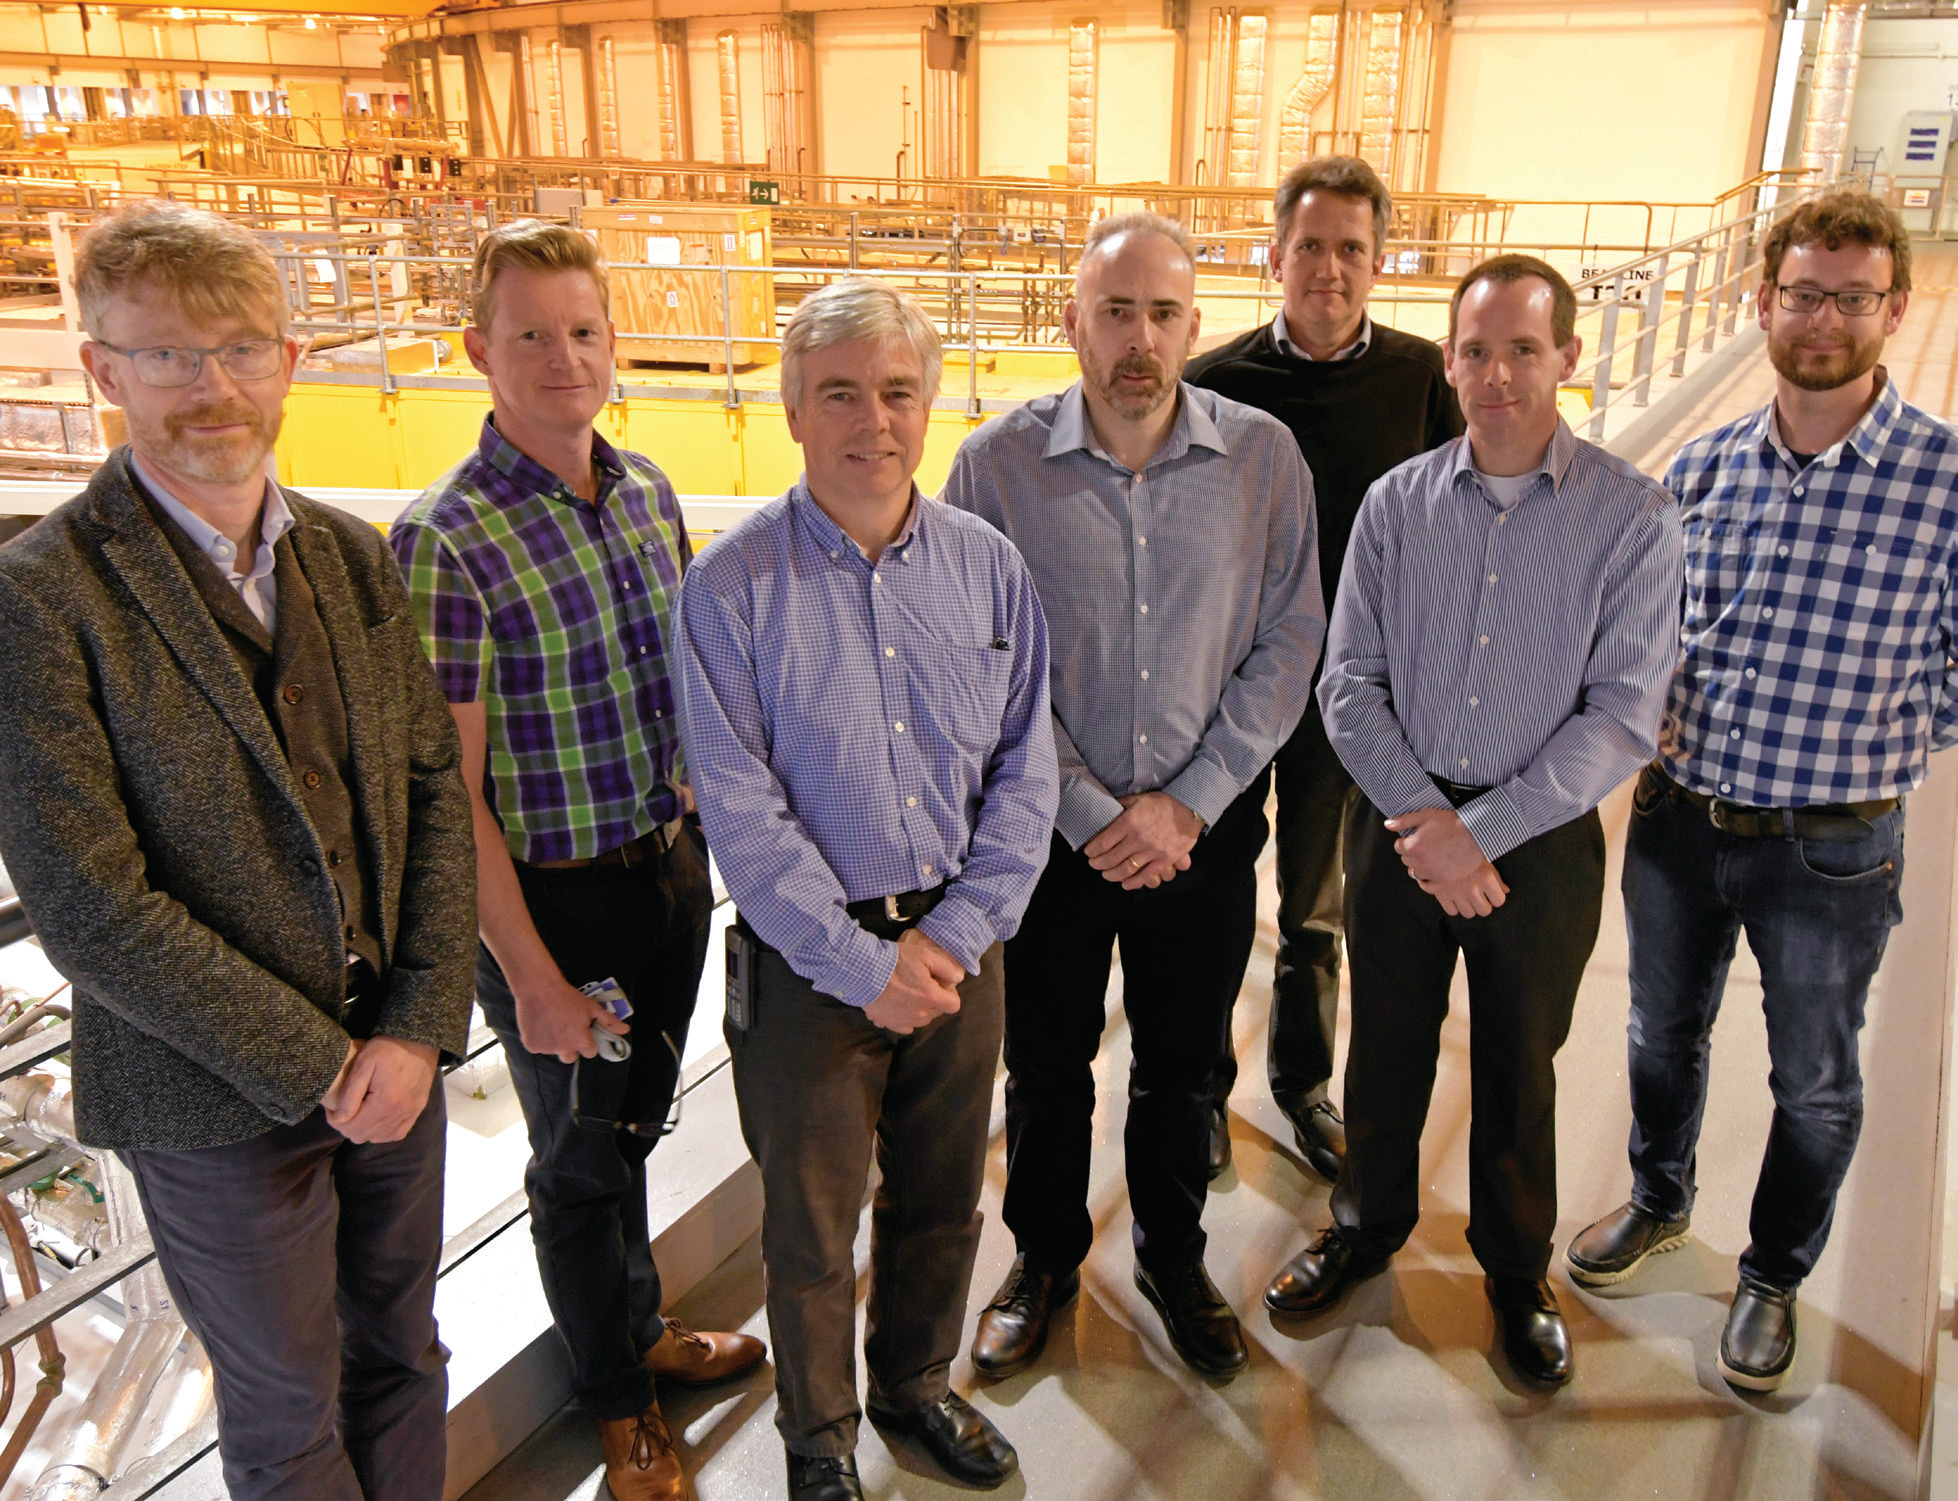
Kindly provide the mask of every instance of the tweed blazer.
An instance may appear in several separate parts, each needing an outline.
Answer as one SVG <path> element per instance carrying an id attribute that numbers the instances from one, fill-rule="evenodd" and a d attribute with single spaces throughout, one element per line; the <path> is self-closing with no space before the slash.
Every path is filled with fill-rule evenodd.
<path id="1" fill-rule="evenodd" d="M 51 962 L 72 982 L 75 1113 L 79 1136 L 94 1147 L 180 1150 L 231 1144 L 307 1117 L 342 1067 L 349 1038 L 336 1019 L 347 981 L 338 901 L 284 751 L 232 648 L 133 482 L 126 449 L 115 451 L 83 492 L 0 549 L 0 852 Z M 400 571 L 376 528 L 288 491 L 294 556 L 314 593 L 346 709 L 356 822 L 374 878 L 385 995 L 375 1032 L 459 1052 L 466 1040 L 476 939 L 474 842 L 456 729 L 422 651 Z"/>

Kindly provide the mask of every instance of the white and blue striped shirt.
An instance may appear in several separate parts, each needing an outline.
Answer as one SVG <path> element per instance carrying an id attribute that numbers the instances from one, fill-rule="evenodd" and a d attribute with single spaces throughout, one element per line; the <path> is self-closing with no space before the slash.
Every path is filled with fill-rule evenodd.
<path id="1" fill-rule="evenodd" d="M 1035 399 L 970 434 L 955 458 L 941 498 L 998 526 L 1026 556 L 1052 629 L 1055 736 L 1062 771 L 1058 831 L 1077 850 L 1122 812 L 1119 796 L 1161 789 L 1213 825 L 1272 759 L 1303 715 L 1324 629 L 1311 478 L 1291 431 L 1273 417 L 1210 391 L 1181 384 L 1176 419 L 1158 452 L 1136 473 L 1116 462 L 1095 441 L 1078 380 L 1064 392 Z"/>
<path id="2" fill-rule="evenodd" d="M 1461 805 L 1462 821 L 1490 860 L 1588 811 L 1654 752 L 1667 685 L 1676 664 L 1683 563 L 1677 506 L 1667 491 L 1623 461 L 1576 437 L 1561 420 L 1543 463 L 1513 507 L 1500 507 L 1472 467 L 1470 439 L 1461 437 L 1392 469 L 1369 489 L 1348 547 L 1318 696 L 1330 740 L 1364 794 L 1389 819 L 1421 808 L 1450 806 L 1434 779 L 1491 789 Z"/>
<path id="3" fill-rule="evenodd" d="M 916 496 L 907 531 L 872 563 L 799 484 L 707 545 L 686 573 L 677 610 L 685 756 L 711 849 L 740 914 L 815 989 L 858 1007 L 876 1000 L 895 968 L 897 947 L 856 925 L 844 904 L 951 884 L 919 927 L 975 975 L 990 944 L 1014 934 L 1048 855 L 1058 790 L 1048 691 L 1047 628 L 1026 567 L 1010 543 L 980 520 Z"/>
<path id="4" fill-rule="evenodd" d="M 1800 468 L 1777 433 L 1772 406 L 1694 440 L 1678 452 L 1667 481 L 1680 499 L 1688 553 L 1683 665 L 1673 685 L 1662 753 L 1670 776 L 1701 793 L 1756 807 L 1785 807 L 1879 799 L 1908 792 L 1923 779 L 1929 752 L 1958 742 L 1958 704 L 1951 665 L 1958 609 L 1958 430 L 1906 404 L 1879 366 L 1880 391 L 1872 408 L 1845 438 Z"/>

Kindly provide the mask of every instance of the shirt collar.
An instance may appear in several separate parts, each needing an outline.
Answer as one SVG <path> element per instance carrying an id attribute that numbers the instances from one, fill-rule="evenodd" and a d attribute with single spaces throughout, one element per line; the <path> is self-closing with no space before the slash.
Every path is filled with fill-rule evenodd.
<path id="1" fill-rule="evenodd" d="M 228 540 L 211 524 L 189 509 L 145 468 L 132 450 L 129 460 L 143 486 L 200 551 L 215 562 L 223 575 L 252 582 L 274 573 L 276 543 L 297 524 L 281 489 L 270 477 L 266 477 L 264 503 L 259 524 L 260 542 L 250 568 L 238 573 L 231 558 L 218 552 L 220 544 L 229 549 Z"/>
<path id="2" fill-rule="evenodd" d="M 1177 415 L 1168 436 L 1149 463 L 1153 465 L 1180 457 L 1194 445 L 1225 455 L 1230 451 L 1201 392 L 1186 382 L 1179 382 Z M 1078 379 L 1062 395 L 1054 417 L 1050 439 L 1042 457 L 1051 459 L 1078 449 L 1106 459 L 1095 439 L 1088 419 L 1082 381 Z"/>
<path id="3" fill-rule="evenodd" d="M 1560 417 L 1543 459 L 1529 475 L 1544 474 L 1549 477 L 1554 492 L 1560 491 L 1565 475 L 1576 452 L 1578 441 L 1566 422 Z M 1450 471 L 1450 484 L 1459 482 L 1464 475 L 1473 475 L 1475 471 L 1470 438 L 1466 434 L 1454 440 L 1456 447 Z"/>
<path id="4" fill-rule="evenodd" d="M 819 546 L 836 559 L 846 548 L 860 557 L 866 557 L 861 547 L 815 500 L 807 485 L 806 477 L 800 477 L 789 493 L 792 509 L 810 529 Z M 925 497 L 913 481 L 910 507 L 904 525 L 897 537 L 884 548 L 880 557 L 902 557 L 923 528 L 923 519 L 926 508 Z"/>
<path id="5" fill-rule="evenodd" d="M 1885 366 L 1879 364 L 1875 369 L 1877 396 L 1870 408 L 1844 438 L 1816 456 L 1817 462 L 1835 463 L 1840 450 L 1847 449 L 1866 464 L 1874 466 L 1901 414 L 1903 400 Z M 1755 418 L 1754 439 L 1760 446 L 1793 460 L 1793 453 L 1779 433 L 1775 417 L 1776 403 L 1772 401 Z"/>
<path id="6" fill-rule="evenodd" d="M 1290 340 L 1283 307 L 1281 305 L 1272 321 L 1271 328 L 1275 344 L 1282 354 L 1311 362 L 1319 362 L 1299 348 Z M 1354 341 L 1336 352 L 1324 363 L 1335 363 L 1359 358 L 1369 347 L 1373 330 L 1370 318 L 1363 314 L 1358 336 Z"/>
<path id="7" fill-rule="evenodd" d="M 563 478 L 543 467 L 504 438 L 496 428 L 493 414 L 485 416 L 479 439 L 479 453 L 485 461 L 527 493 L 576 500 Z M 627 471 L 616 449 L 594 429 L 592 433 L 592 460 L 601 477 L 597 496 L 602 501 L 612 484 L 624 478 Z"/>

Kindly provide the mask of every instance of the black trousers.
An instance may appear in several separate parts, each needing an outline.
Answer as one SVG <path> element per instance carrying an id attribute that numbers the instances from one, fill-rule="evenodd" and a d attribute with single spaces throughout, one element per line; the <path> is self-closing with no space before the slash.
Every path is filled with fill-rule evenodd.
<path id="1" fill-rule="evenodd" d="M 447 1353 L 437 1338 L 433 1306 L 441 1239 L 447 1113 L 439 1075 L 416 1125 L 396 1144 L 353 1144 L 328 1125 L 323 1111 L 232 1146 L 184 1151 L 128 1150 L 118 1154 L 131 1170 L 169 1294 L 211 1360 L 219 1422 L 219 1452 L 227 1491 L 236 1501 L 295 1496 L 311 1501 L 441 1501 L 446 1471 Z"/>
<path id="2" fill-rule="evenodd" d="M 1332 1213 L 1344 1236 L 1368 1259 L 1385 1259 L 1404 1244 L 1418 1220 L 1420 1138 L 1427 1116 L 1458 952 L 1467 966 L 1471 1016 L 1470 1248 L 1491 1275 L 1535 1279 L 1547 1270 L 1557 1214 L 1554 1056 L 1568 1036 L 1578 985 L 1595 942 L 1601 911 L 1606 849 L 1595 810 L 1531 840 L 1494 862 L 1510 889 L 1506 902 L 1487 917 L 1453 918 L 1408 875 L 1378 809 L 1361 798 L 1346 828 L 1346 908 L 1352 1016 L 1345 1084 L 1347 1163 L 1332 1195 Z"/>
<path id="3" fill-rule="evenodd" d="M 638 865 L 559 870 L 516 867 L 527 905 L 541 939 L 568 982 L 576 986 L 613 976 L 632 1004 L 630 1059 L 617 1064 L 593 1057 L 570 1065 L 524 1049 L 509 985 L 486 947 L 478 948 L 478 1003 L 500 1039 L 526 1122 L 532 1155 L 524 1176 L 541 1281 L 570 1364 L 573 1401 L 603 1420 L 635 1415 L 654 1399 L 652 1376 L 638 1361 L 663 1332 L 660 1283 L 650 1250 L 645 1164 L 670 1109 L 705 960 L 713 895 L 703 839 L 690 822 L 664 857 Z M 573 1120 L 573 1083 L 583 1124 Z"/>
<path id="4" fill-rule="evenodd" d="M 1324 1100 L 1333 1071 L 1343 932 L 1342 831 L 1348 810 L 1360 793 L 1330 744 L 1315 702 L 1274 760 L 1278 948 L 1268 1020 L 1267 1075 L 1273 1100 L 1292 1114 Z M 1221 1107 L 1239 1074 L 1231 1020 L 1227 1014 L 1220 1057 L 1213 1077 L 1212 1096 Z"/>
<path id="5" fill-rule="evenodd" d="M 1154 1272 L 1172 1272 L 1203 1255 L 1211 1076 L 1227 1014 L 1241 984 L 1255 933 L 1256 859 L 1268 832 L 1262 808 L 1269 780 L 1263 773 L 1196 844 L 1190 869 L 1155 890 L 1125 891 L 1098 872 L 1058 834 L 1020 930 L 1006 946 L 1006 1121 L 1008 1176 L 1002 1214 L 1030 1264 L 1063 1274 L 1084 1260 L 1094 1236 L 1087 1200 L 1095 1094 L 1092 1067 L 1105 1025 L 1105 1000 L 1114 944 L 1120 941 L 1132 1051 L 1125 1151 L 1137 1260 Z"/>
<path id="6" fill-rule="evenodd" d="M 871 1389 L 900 1411 L 934 1402 L 949 1390 L 948 1369 L 959 1350 L 970 1279 L 984 1217 L 976 1209 L 983 1181 L 991 1097 L 1003 1030 L 1003 962 L 996 944 L 960 987 L 961 1009 L 901 1038 L 875 1025 L 858 1009 L 814 990 L 772 949 L 758 955 L 754 1012 L 747 1030 L 725 1027 L 744 1139 L 760 1169 L 764 1185 L 763 1260 L 778 1402 L 776 1425 L 792 1453 L 835 1457 L 854 1452 L 861 1413 L 856 1391 L 854 1244 L 873 1150 L 880 1177 L 873 1203 L 865 1351 Z"/>

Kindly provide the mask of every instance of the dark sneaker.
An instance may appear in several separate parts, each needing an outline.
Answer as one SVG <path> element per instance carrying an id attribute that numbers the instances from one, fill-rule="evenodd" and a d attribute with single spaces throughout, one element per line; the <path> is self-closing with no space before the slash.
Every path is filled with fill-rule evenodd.
<path id="1" fill-rule="evenodd" d="M 1658 1220 L 1629 1202 L 1581 1231 L 1569 1244 L 1564 1255 L 1571 1278 L 1583 1286 L 1594 1287 L 1615 1285 L 1631 1277 L 1648 1256 L 1669 1252 L 1683 1245 L 1690 1236 L 1690 1216 L 1683 1216 L 1675 1220 Z"/>
<path id="2" fill-rule="evenodd" d="M 1717 1363 L 1722 1376 L 1733 1386 L 1749 1391 L 1769 1392 L 1777 1389 L 1785 1379 L 1796 1353 L 1795 1291 L 1777 1289 L 1745 1279 L 1738 1286 L 1722 1336 Z"/>

